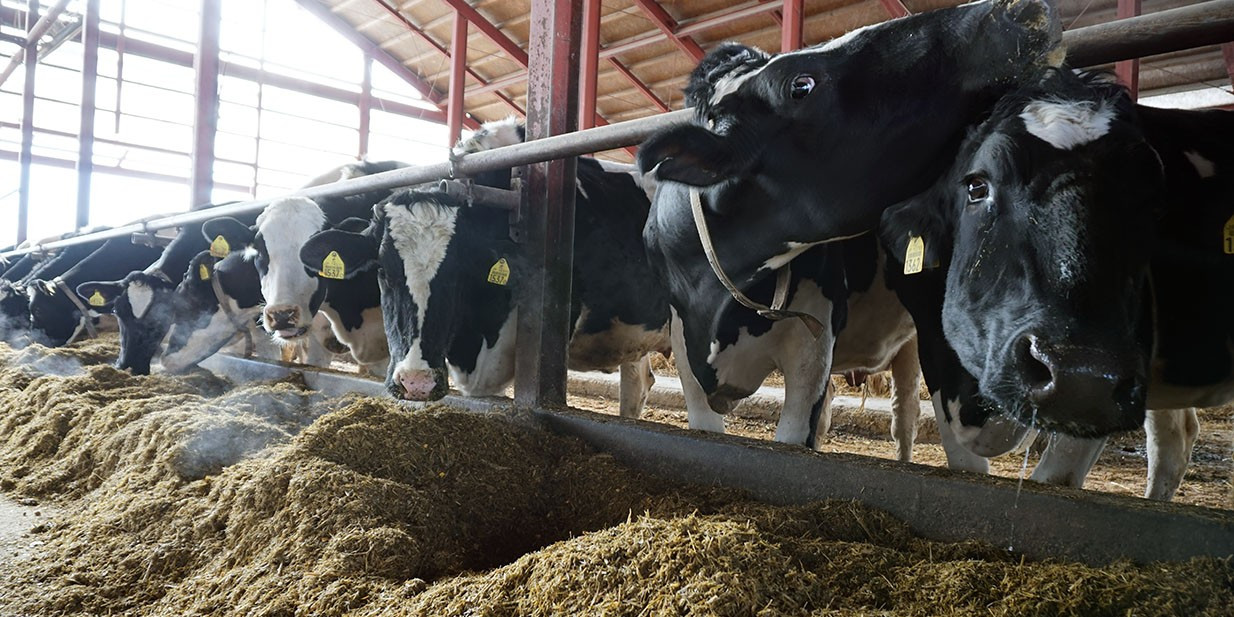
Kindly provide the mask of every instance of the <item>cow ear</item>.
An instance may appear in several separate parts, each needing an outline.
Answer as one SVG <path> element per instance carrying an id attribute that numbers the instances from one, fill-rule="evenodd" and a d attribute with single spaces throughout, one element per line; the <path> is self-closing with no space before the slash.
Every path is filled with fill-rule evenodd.
<path id="1" fill-rule="evenodd" d="M 300 256 L 303 266 L 311 273 L 322 278 L 333 279 L 349 279 L 359 273 L 376 267 L 378 256 L 376 241 L 364 234 L 334 229 L 330 229 L 319 233 L 311 237 L 301 249 Z"/>
<path id="2" fill-rule="evenodd" d="M 206 221 L 202 227 L 203 236 L 210 244 L 210 255 L 217 258 L 226 257 L 232 250 L 240 250 L 252 243 L 255 237 L 254 230 L 237 219 L 230 217 L 222 217 Z"/>
<path id="3" fill-rule="evenodd" d="M 119 282 L 92 281 L 79 284 L 75 291 L 85 304 L 93 310 L 102 313 L 112 313 L 114 309 L 114 303 L 124 290 L 123 285 Z"/>
<path id="4" fill-rule="evenodd" d="M 365 231 L 370 224 L 370 219 L 358 217 L 349 217 L 332 227 L 338 229 L 349 232 L 360 233 Z"/>
<path id="5" fill-rule="evenodd" d="M 674 181 L 693 186 L 709 186 L 739 174 L 737 159 L 722 137 L 697 125 L 688 124 L 673 127 L 652 136 L 639 148 L 638 161 L 640 171 L 645 174 L 653 173 L 657 179 L 663 181 Z"/>
<path id="6" fill-rule="evenodd" d="M 879 228 L 880 240 L 892 260 L 905 266 L 905 275 L 938 267 L 950 258 L 953 239 L 952 228 L 941 194 L 934 188 L 922 194 L 890 207 L 883 212 Z"/>

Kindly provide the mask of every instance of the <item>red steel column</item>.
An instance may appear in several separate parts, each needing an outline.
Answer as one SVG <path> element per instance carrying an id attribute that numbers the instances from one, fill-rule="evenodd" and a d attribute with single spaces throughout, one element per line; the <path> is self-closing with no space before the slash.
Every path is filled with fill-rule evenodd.
<path id="1" fill-rule="evenodd" d="M 358 103 L 359 117 L 359 156 L 362 160 L 368 156 L 371 121 L 372 95 L 372 69 L 373 57 L 365 53 L 363 64 L 363 70 L 361 86 L 361 96 Z"/>
<path id="2" fill-rule="evenodd" d="M 19 185 L 17 235 L 16 239 L 19 244 L 27 239 L 28 229 L 30 178 L 32 159 L 33 122 L 36 67 L 38 63 L 37 54 L 38 41 L 28 40 L 26 52 L 30 57 L 24 64 L 24 82 L 22 104 L 21 138 L 19 154 Z M 27 0 L 27 31 L 29 32 L 38 21 L 39 0 Z"/>
<path id="3" fill-rule="evenodd" d="M 580 96 L 580 129 L 594 128 L 596 114 L 597 76 L 599 68 L 599 54 L 600 42 L 599 38 L 601 10 L 600 0 L 585 0 L 583 5 L 584 25 L 581 59 L 581 72 L 582 90 Z"/>
<path id="4" fill-rule="evenodd" d="M 210 202 L 213 186 L 214 147 L 218 116 L 219 43 L 221 12 L 221 0 L 201 0 L 201 13 L 199 42 L 194 61 L 196 76 L 195 98 L 196 106 L 195 126 L 192 153 L 190 181 L 190 209 Z"/>
<path id="5" fill-rule="evenodd" d="M 100 31 L 99 0 L 87 0 L 85 8 L 83 38 L 82 92 L 80 106 L 80 125 L 79 123 L 77 170 L 78 177 L 76 211 L 76 229 L 89 226 L 91 182 L 93 170 L 92 156 L 93 152 L 96 108 L 96 95 L 99 37 Z"/>
<path id="6" fill-rule="evenodd" d="M 448 147 L 453 147 L 459 140 L 465 112 L 464 99 L 468 27 L 468 22 L 461 12 L 455 10 L 450 54 L 451 64 L 449 90 L 448 95 L 449 99 L 447 111 Z"/>
<path id="7" fill-rule="evenodd" d="M 519 308 L 517 357 L 515 381 L 515 403 L 520 406 L 561 407 L 566 401 L 566 352 L 569 332 L 576 170 L 575 157 L 527 166 L 523 205 L 527 272 L 514 274 L 523 278 L 517 300 Z M 527 140 L 576 131 L 578 122 L 579 64 L 582 16 L 579 4 L 568 0 L 532 0 L 530 31 L 530 66 L 527 115 Z"/>
<path id="8" fill-rule="evenodd" d="M 1133 101 L 1138 99 L 1139 70 L 1140 66 L 1138 59 L 1117 62 L 1115 66 L 1115 72 L 1120 83 L 1125 84 L 1129 89 Z M 1141 12 L 1141 0 L 1118 0 L 1116 18 L 1121 19 L 1139 16 Z"/>
<path id="9" fill-rule="evenodd" d="M 798 49 L 803 45 L 803 19 L 802 15 L 803 5 L 803 0 L 783 0 L 783 20 L 781 28 L 782 38 L 780 51 L 785 52 Z"/>

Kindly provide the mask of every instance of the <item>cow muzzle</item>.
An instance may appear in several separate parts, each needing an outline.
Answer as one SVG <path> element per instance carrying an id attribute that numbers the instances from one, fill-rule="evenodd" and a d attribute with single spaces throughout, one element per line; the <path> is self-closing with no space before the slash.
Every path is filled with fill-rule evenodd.
<path id="1" fill-rule="evenodd" d="M 308 325 L 299 325 L 301 318 L 301 308 L 296 306 L 280 305 L 266 307 L 263 311 L 263 323 L 266 330 L 285 340 L 296 339 L 306 334 L 309 329 Z"/>
<path id="2" fill-rule="evenodd" d="M 416 401 L 435 401 L 444 397 L 448 389 L 445 371 L 440 369 L 420 370 L 404 370 L 400 369 L 395 371 L 393 389 L 396 396 L 405 400 Z"/>
<path id="3" fill-rule="evenodd" d="M 1032 334 L 1028 334 L 1017 344 L 1020 370 L 1035 416 L 1033 422 L 1042 428 L 1059 431 L 1077 437 L 1098 437 L 1141 426 L 1145 420 L 1146 376 L 1136 362 L 1139 354 L 1129 351 L 1050 343 Z"/>

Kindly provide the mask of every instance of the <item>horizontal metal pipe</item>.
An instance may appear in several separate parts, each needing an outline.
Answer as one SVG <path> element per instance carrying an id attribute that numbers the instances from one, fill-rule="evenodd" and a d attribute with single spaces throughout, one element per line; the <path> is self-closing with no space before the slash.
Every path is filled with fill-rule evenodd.
<path id="1" fill-rule="evenodd" d="M 481 172 L 520 166 L 542 161 L 591 153 L 639 143 L 661 128 L 689 120 L 692 110 L 681 110 L 644 118 L 465 155 L 452 163 L 448 161 L 428 165 L 409 167 L 295 191 L 282 197 L 302 197 L 316 199 L 356 194 L 369 191 L 410 186 L 456 176 L 470 176 Z M 90 241 L 130 236 L 130 234 L 198 223 L 221 216 L 234 216 L 259 210 L 280 197 L 250 201 L 153 219 L 143 223 L 126 225 L 108 230 L 1 253 L 0 257 L 17 256 L 39 250 L 54 250 Z"/>
<path id="2" fill-rule="evenodd" d="M 414 185 L 459 175 L 472 175 L 481 172 L 636 145 L 660 128 L 689 120 L 692 111 L 680 110 L 463 156 L 457 161 L 405 168 L 293 192 L 285 197 L 325 198 Z M 1208 2 L 1065 32 L 1063 37 L 1072 65 L 1086 66 L 1234 40 L 1234 0 L 1213 0 Z M 0 253 L 0 257 L 17 256 L 37 250 L 53 250 L 85 242 L 201 222 L 217 216 L 232 216 L 261 209 L 275 199 L 263 199 L 170 216 L 28 248 Z"/>
<path id="3" fill-rule="evenodd" d="M 1198 4 L 1161 11 L 1147 15 L 1085 27 L 1064 33 L 1063 42 L 1068 50 L 1068 62 L 1074 66 L 1087 66 L 1137 58 L 1213 44 L 1225 43 L 1234 40 L 1234 0 L 1212 0 Z"/>
<path id="4" fill-rule="evenodd" d="M 521 198 L 521 191 L 498 189 L 456 180 L 443 180 L 437 184 L 437 190 L 443 192 L 452 197 L 492 208 L 514 210 L 519 207 Z"/>
<path id="5" fill-rule="evenodd" d="M 37 55 L 37 43 L 56 21 L 61 13 L 65 10 L 70 0 L 60 0 L 45 13 L 28 33 L 25 46 L 14 53 L 5 69 L 0 73 L 0 86 L 4 83 L 8 78 L 25 59 L 28 48 L 33 47 Z"/>

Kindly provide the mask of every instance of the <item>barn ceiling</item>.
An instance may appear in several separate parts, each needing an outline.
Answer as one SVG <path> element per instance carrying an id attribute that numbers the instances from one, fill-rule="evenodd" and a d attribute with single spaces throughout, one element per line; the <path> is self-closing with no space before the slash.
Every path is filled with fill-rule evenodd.
<path id="1" fill-rule="evenodd" d="M 296 0 L 307 7 L 366 38 L 421 80 L 433 99 L 444 108 L 449 79 L 453 16 L 456 9 L 471 17 L 467 42 L 466 112 L 482 121 L 522 114 L 526 104 L 526 56 L 530 17 L 530 0 Z M 781 0 L 659 0 L 605 0 L 601 3 L 600 60 L 597 91 L 597 112 L 607 123 L 627 120 L 682 107 L 681 87 L 699 55 L 720 42 L 734 40 L 776 52 L 780 46 Z M 1230 75 L 1219 45 L 1145 59 L 1141 68 L 1141 96 L 1206 87 L 1230 90 Z M 886 20 L 901 6 L 901 0 L 804 0 L 803 41 L 808 45 L 828 40 L 858 27 Z M 1117 0 L 1057 0 L 1066 29 L 1115 20 Z M 962 4 L 962 0 L 902 0 L 902 7 L 913 13 Z M 1143 14 L 1193 4 L 1195 0 L 1142 0 Z"/>

